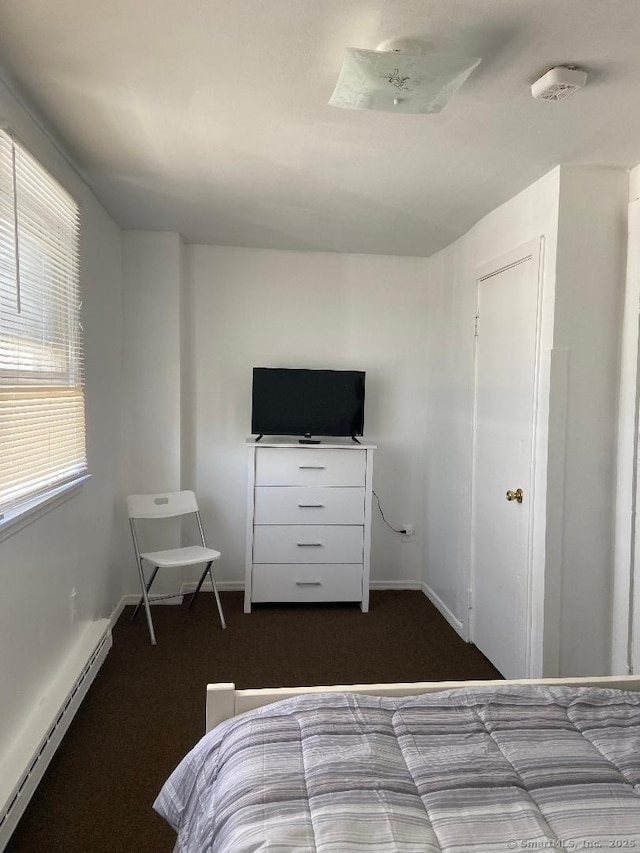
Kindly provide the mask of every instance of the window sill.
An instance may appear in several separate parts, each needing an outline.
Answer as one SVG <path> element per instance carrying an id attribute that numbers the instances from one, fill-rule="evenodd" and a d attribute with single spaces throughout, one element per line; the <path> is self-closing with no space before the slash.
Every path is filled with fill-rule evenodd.
<path id="1" fill-rule="evenodd" d="M 0 542 L 17 532 L 48 512 L 52 509 L 67 501 L 81 490 L 84 483 L 91 478 L 91 474 L 83 474 L 72 481 L 52 489 L 5 512 L 4 517 L 0 518 Z"/>

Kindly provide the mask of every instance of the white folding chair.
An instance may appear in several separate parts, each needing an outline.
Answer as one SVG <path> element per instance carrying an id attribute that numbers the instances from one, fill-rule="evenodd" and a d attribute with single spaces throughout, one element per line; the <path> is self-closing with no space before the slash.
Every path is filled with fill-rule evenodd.
<path id="1" fill-rule="evenodd" d="M 207 547 L 196 497 L 192 490 L 179 492 L 145 495 L 130 495 L 127 499 L 128 513 L 142 591 L 142 595 L 130 620 L 134 620 L 140 608 L 144 604 L 150 636 L 151 644 L 155 645 L 156 641 L 149 604 L 149 592 L 159 568 L 179 568 L 202 564 L 206 565 L 189 603 L 190 609 L 208 573 L 209 574 L 215 596 L 222 627 L 226 628 L 222 607 L 211 567 L 213 562 L 221 557 L 221 553 Z M 140 553 L 135 523 L 136 519 L 161 519 L 188 515 L 195 514 L 202 544 L 160 551 Z M 143 563 L 147 562 L 152 569 L 150 579 L 146 580 Z M 179 593 L 155 597 L 155 600 L 176 597 Z"/>

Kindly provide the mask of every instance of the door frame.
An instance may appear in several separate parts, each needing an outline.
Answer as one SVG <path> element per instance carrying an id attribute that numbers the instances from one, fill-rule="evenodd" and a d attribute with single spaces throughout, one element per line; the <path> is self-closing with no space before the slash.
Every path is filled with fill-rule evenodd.
<path id="1" fill-rule="evenodd" d="M 540 571 L 536 558 L 536 544 L 539 540 L 540 526 L 544 538 L 545 492 L 537 478 L 541 448 L 539 441 L 540 414 L 541 362 L 540 354 L 543 282 L 544 237 L 539 238 L 527 242 L 504 254 L 477 267 L 475 274 L 476 306 L 476 329 L 473 352 L 474 364 L 474 375 L 472 433 L 471 503 L 470 514 L 471 522 L 470 559 L 467 596 L 466 629 L 470 642 L 474 642 L 474 590 L 476 583 L 476 556 L 475 551 L 476 529 L 476 463 L 478 368 L 478 331 L 480 288 L 481 283 L 509 269 L 529 261 L 533 264 L 532 273 L 535 277 L 537 287 L 536 296 L 534 375 L 531 445 L 529 519 L 529 535 L 526 559 L 526 575 L 527 601 L 525 655 L 526 677 L 530 677 L 538 668 L 534 661 L 534 644 L 540 644 L 539 654 L 541 658 L 542 636 L 542 624 L 538 633 L 533 622 L 533 613 L 543 614 L 544 584 L 534 583 L 534 575 Z M 542 508 L 543 512 L 540 525 L 539 513 Z M 538 498 L 542 491 L 542 501 Z"/>

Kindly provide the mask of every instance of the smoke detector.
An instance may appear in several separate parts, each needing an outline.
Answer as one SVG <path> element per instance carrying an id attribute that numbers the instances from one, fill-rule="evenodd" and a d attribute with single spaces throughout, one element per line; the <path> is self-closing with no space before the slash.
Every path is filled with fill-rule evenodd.
<path id="1" fill-rule="evenodd" d="M 587 77 L 587 73 L 575 67 L 565 66 L 558 66 L 553 68 L 532 84 L 531 89 L 533 98 L 554 101 L 559 101 L 567 98 L 585 85 Z"/>

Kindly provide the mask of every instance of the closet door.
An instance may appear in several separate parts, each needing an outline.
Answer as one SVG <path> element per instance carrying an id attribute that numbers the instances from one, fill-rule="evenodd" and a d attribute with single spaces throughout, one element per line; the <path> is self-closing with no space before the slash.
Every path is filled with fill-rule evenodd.
<path id="1" fill-rule="evenodd" d="M 534 429 L 539 301 L 539 246 L 537 242 L 493 264 L 478 280 L 478 308 L 476 352 L 476 397 L 475 401 L 472 536 L 471 639 L 507 679 L 528 676 L 530 624 L 530 582 Z"/>

